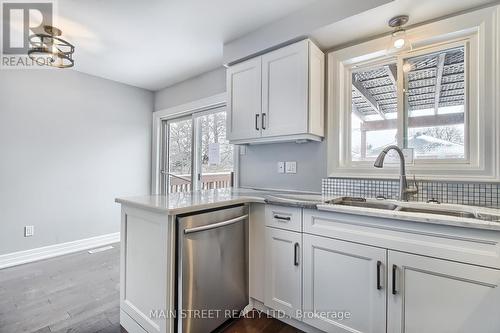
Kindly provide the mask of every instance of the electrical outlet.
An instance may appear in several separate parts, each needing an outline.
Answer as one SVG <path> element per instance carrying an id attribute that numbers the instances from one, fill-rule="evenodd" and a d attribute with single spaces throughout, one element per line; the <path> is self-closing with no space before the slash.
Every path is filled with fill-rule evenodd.
<path id="1" fill-rule="evenodd" d="M 278 162 L 278 173 L 285 173 L 285 162 Z"/>
<path id="2" fill-rule="evenodd" d="M 24 237 L 30 237 L 34 235 L 34 226 L 25 226 L 24 229 Z"/>
<path id="3" fill-rule="evenodd" d="M 285 172 L 287 173 L 296 174 L 297 172 L 297 162 L 293 161 L 289 161 L 285 162 Z"/>

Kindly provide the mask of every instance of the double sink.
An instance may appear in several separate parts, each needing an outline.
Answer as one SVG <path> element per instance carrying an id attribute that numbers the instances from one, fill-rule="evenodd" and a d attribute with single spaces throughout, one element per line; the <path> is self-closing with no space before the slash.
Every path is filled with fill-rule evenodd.
<path id="1" fill-rule="evenodd" d="M 391 201 L 377 200 L 368 200 L 364 198 L 348 197 L 343 197 L 335 199 L 324 202 L 328 204 L 379 209 L 394 211 L 417 213 L 442 215 L 456 217 L 475 219 L 494 222 L 500 222 L 500 215 L 493 215 L 480 213 L 463 209 L 457 209 L 445 207 L 441 207 L 437 204 L 420 203 L 410 204 L 399 203 Z"/>
<path id="2" fill-rule="evenodd" d="M 309 205 L 326 204 L 355 207 L 377 209 L 390 211 L 429 214 L 472 219 L 484 221 L 495 222 L 500 223 L 500 215 L 482 213 L 478 212 L 472 207 L 468 208 L 467 206 L 463 207 L 454 205 L 459 207 L 450 207 L 450 205 L 444 205 L 432 203 L 402 202 L 389 200 L 369 199 L 357 197 L 342 197 L 320 202 L 317 198 L 299 198 L 299 196 L 274 196 L 274 201 L 271 196 L 265 200 L 271 203 L 278 199 L 282 203 L 287 201 L 292 202 L 292 201 L 304 203 L 308 203 Z"/>

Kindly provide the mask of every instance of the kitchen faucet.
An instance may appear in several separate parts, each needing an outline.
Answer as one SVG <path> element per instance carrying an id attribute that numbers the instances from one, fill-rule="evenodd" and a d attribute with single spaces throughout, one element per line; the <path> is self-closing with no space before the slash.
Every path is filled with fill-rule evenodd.
<path id="1" fill-rule="evenodd" d="M 400 190 L 399 199 L 402 201 L 408 201 L 409 194 L 416 194 L 418 191 L 418 186 L 414 177 L 414 183 L 415 187 L 410 188 L 408 186 L 405 169 L 405 160 L 404 155 L 402 151 L 398 146 L 394 145 L 390 145 L 385 148 L 379 155 L 375 161 L 374 166 L 378 168 L 383 168 L 384 160 L 387 154 L 391 150 L 395 150 L 399 154 L 400 160 Z"/>

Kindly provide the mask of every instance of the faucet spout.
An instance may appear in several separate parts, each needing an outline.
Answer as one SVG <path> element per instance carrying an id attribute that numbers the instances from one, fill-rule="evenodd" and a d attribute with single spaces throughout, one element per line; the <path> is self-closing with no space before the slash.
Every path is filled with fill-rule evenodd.
<path id="1" fill-rule="evenodd" d="M 418 188 L 409 188 L 407 182 L 405 166 L 405 159 L 404 155 L 402 151 L 398 146 L 394 145 L 390 145 L 383 149 L 377 158 L 374 163 L 374 167 L 378 168 L 382 168 L 384 163 L 385 158 L 388 152 L 394 149 L 398 154 L 400 158 L 400 200 L 404 201 L 408 201 L 408 194 L 414 194 L 418 192 Z"/>

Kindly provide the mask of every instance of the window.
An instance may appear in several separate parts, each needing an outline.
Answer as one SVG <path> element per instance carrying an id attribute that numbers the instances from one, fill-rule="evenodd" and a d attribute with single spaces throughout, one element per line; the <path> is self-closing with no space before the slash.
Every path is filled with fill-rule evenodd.
<path id="1" fill-rule="evenodd" d="M 351 143 L 351 159 L 354 161 L 360 161 L 375 160 L 378 155 L 386 146 L 397 144 L 397 120 L 398 116 L 397 103 L 397 76 L 396 63 L 393 62 L 366 68 L 357 69 L 352 71 L 352 96 L 351 129 L 352 136 Z"/>
<path id="2" fill-rule="evenodd" d="M 466 65 L 465 60 L 465 45 L 455 48 L 447 49 L 433 53 L 408 58 L 404 60 L 403 69 L 405 81 L 405 95 L 406 135 L 405 140 L 407 148 L 413 148 L 415 159 L 445 159 L 466 160 L 466 129 L 465 122 L 466 110 L 465 103 L 466 99 L 465 82 Z"/>
<path id="3" fill-rule="evenodd" d="M 167 126 L 167 134 L 166 141 L 168 149 L 168 156 L 167 160 L 168 168 L 167 180 L 168 186 L 168 193 L 183 191 L 187 191 L 191 189 L 192 146 L 192 120 L 190 116 L 189 118 L 176 119 L 166 122 Z"/>
<path id="4" fill-rule="evenodd" d="M 497 57 L 499 46 L 496 17 L 490 9 L 485 9 L 430 23 L 408 30 L 407 34 L 413 46 L 411 50 L 394 53 L 387 49 L 391 36 L 375 39 L 333 51 L 328 56 L 328 147 L 327 151 L 328 175 L 335 177 L 395 177 L 400 159 L 394 154 L 394 160 L 386 158 L 386 166 L 381 169 L 375 169 L 372 162 L 386 145 L 396 145 L 406 149 L 406 154 L 414 157 L 412 161 L 407 158 L 407 171 L 426 179 L 485 181 L 500 179 L 498 134 L 500 128 L 498 84 L 500 68 Z"/>
<path id="5" fill-rule="evenodd" d="M 199 164 L 202 168 L 198 170 L 198 178 L 200 182 L 200 189 L 206 189 L 231 187 L 233 168 L 233 146 L 226 139 L 226 111 L 220 111 L 207 114 L 195 118 L 199 125 L 199 130 L 200 150 L 197 155 L 199 159 Z"/>
<path id="6" fill-rule="evenodd" d="M 351 161 L 372 161 L 388 145 L 399 145 L 405 148 L 413 148 L 414 159 L 445 160 L 466 160 L 466 134 L 465 117 L 466 111 L 465 74 L 466 70 L 465 45 L 432 52 L 427 51 L 421 55 L 405 57 L 377 65 L 366 64 L 352 69 L 351 86 Z M 398 107 L 398 90 L 402 90 L 404 104 Z M 402 133 L 398 134 L 398 119 L 404 119 Z M 398 87 L 398 73 L 403 73 L 403 85 Z"/>
<path id="7" fill-rule="evenodd" d="M 226 112 L 223 107 L 195 114 L 186 117 L 164 120 L 164 141 L 163 145 L 165 148 L 163 165 L 165 165 L 164 172 L 163 193 L 185 192 L 193 189 L 211 189 L 232 187 L 234 163 L 233 145 L 229 144 L 226 138 Z"/>

